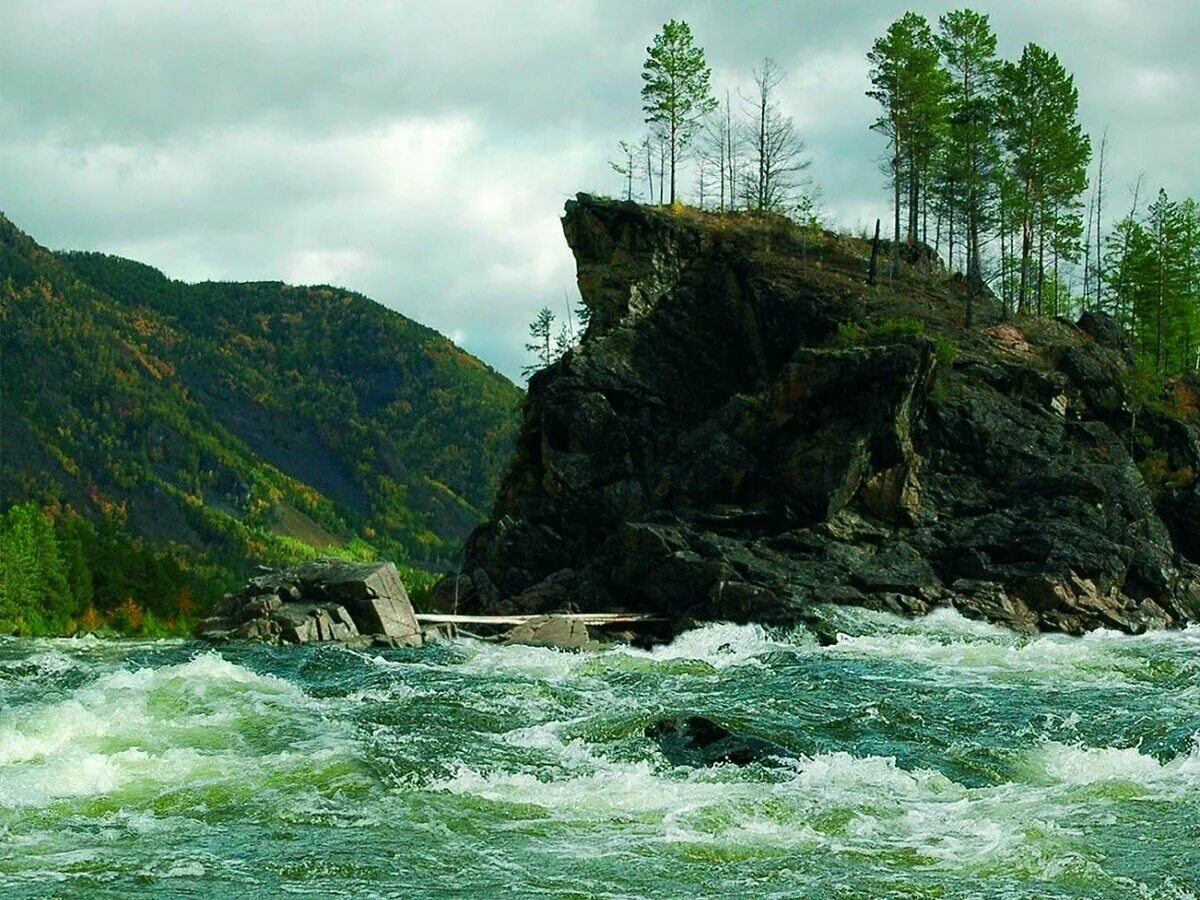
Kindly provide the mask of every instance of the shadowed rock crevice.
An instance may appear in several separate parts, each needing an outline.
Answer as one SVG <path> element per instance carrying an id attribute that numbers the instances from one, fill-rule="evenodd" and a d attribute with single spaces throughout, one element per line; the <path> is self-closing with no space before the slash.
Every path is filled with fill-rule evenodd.
<path id="1" fill-rule="evenodd" d="M 1024 630 L 1141 629 L 1173 625 L 1200 614 L 1197 553 L 1200 441 L 1194 417 L 1135 405 L 1126 388 L 1131 355 L 1120 329 L 1109 319 L 1003 321 L 1001 306 L 988 295 L 976 300 L 976 327 L 964 327 L 965 285 L 935 263 L 906 266 L 894 286 L 865 284 L 869 243 L 831 234 L 806 238 L 782 219 L 652 209 L 582 196 L 568 203 L 563 228 L 577 259 L 581 296 L 593 315 L 581 345 L 531 379 L 515 458 L 490 519 L 469 538 L 463 574 L 443 581 L 435 595 L 439 605 L 464 611 L 543 613 L 558 610 L 628 610 L 684 619 L 726 619 L 785 624 L 804 621 L 812 603 L 841 602 L 912 614 L 943 604 Z"/>

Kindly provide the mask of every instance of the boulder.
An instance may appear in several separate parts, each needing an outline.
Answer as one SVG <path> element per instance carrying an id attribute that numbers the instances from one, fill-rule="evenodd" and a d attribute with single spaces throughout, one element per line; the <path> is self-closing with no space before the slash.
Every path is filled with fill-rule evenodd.
<path id="1" fill-rule="evenodd" d="M 296 569 L 300 590 L 309 595 L 320 596 L 345 607 L 361 634 L 386 635 L 398 642 L 420 643 L 420 628 L 401 578 L 393 563 L 338 564 L 314 563 Z"/>
<path id="2" fill-rule="evenodd" d="M 581 651 L 599 650 L 602 646 L 601 642 L 595 638 L 584 624 L 561 616 L 546 616 L 534 619 L 513 628 L 500 637 L 500 643 L 508 645 L 514 644 L 547 647 L 564 650 Z"/>
<path id="3" fill-rule="evenodd" d="M 782 760 L 795 758 L 797 754 L 769 741 L 732 731 L 710 719 L 699 716 L 678 716 L 664 718 L 646 727 L 645 734 L 657 743 L 666 758 L 672 766 L 705 767 L 721 764 L 729 764 L 741 766 L 757 763 L 776 766 Z"/>
<path id="4" fill-rule="evenodd" d="M 357 644 L 375 637 L 385 639 L 388 646 L 419 646 L 425 640 L 398 572 L 392 563 L 348 563 L 337 560 L 323 560 L 284 570 L 267 572 L 253 578 L 239 591 L 225 596 L 217 607 L 217 615 L 200 623 L 196 636 L 208 639 L 238 639 L 290 643 L 340 642 Z"/>

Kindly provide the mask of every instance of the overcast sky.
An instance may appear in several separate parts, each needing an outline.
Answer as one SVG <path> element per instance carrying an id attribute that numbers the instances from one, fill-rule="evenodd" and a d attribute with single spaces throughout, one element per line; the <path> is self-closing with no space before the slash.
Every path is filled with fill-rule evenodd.
<path id="1" fill-rule="evenodd" d="M 867 129 L 876 111 L 867 97 L 866 51 L 888 23 L 912 7 L 934 20 L 948 5 L 884 0 L 671 3 L 636 0 L 513 2 L 255 0 L 0 0 L 0 210 L 47 247 L 106 251 L 143 260 L 178 278 L 325 282 L 352 288 L 440 330 L 514 379 L 521 368 L 526 324 L 541 304 L 561 309 L 565 290 L 575 297 L 574 270 L 558 221 L 564 201 L 580 189 L 618 194 L 621 180 L 607 169 L 618 140 L 641 133 L 640 70 L 646 46 L 665 19 L 686 18 L 707 52 L 717 90 L 747 85 L 754 64 L 770 55 L 790 73 L 779 97 L 809 146 L 813 175 L 832 223 L 855 228 L 887 213 L 887 196 L 876 164 L 882 141 Z M 991 15 L 1005 57 L 1032 40 L 1058 53 L 1079 86 L 1084 127 L 1096 137 L 1110 125 L 1109 211 L 1127 205 L 1131 186 L 1143 170 L 1150 189 L 1200 198 L 1200 0 L 998 0 L 973 4 Z"/>

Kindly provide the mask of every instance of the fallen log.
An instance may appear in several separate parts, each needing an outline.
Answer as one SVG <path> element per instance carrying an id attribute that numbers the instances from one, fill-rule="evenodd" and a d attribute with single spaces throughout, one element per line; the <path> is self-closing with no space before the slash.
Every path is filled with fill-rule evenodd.
<path id="1" fill-rule="evenodd" d="M 658 622 L 663 621 L 660 617 L 644 614 L 612 613 L 574 613 L 530 615 L 512 615 L 502 616 L 417 613 L 416 618 L 420 624 L 477 624 L 503 626 L 517 626 L 548 617 L 576 622 L 586 625 L 610 625 Z"/>

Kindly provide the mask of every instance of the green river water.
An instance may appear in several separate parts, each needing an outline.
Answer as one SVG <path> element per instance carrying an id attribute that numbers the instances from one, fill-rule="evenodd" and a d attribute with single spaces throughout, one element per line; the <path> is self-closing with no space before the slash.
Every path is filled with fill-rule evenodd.
<path id="1" fill-rule="evenodd" d="M 207 647 L 193 642 L 0 640 L 0 897 L 240 897 L 1196 897 L 1200 884 L 1200 628 L 1141 636 L 1021 637 L 941 611 L 916 622 L 841 609 L 830 613 L 843 635 L 835 646 L 821 647 L 808 635 L 729 625 L 706 626 L 653 653 L 623 648 L 589 656 L 455 641 L 415 650 L 355 651 L 338 648 Z M 797 758 L 774 766 L 672 768 L 642 731 L 654 718 L 696 713 L 788 747 Z"/>

